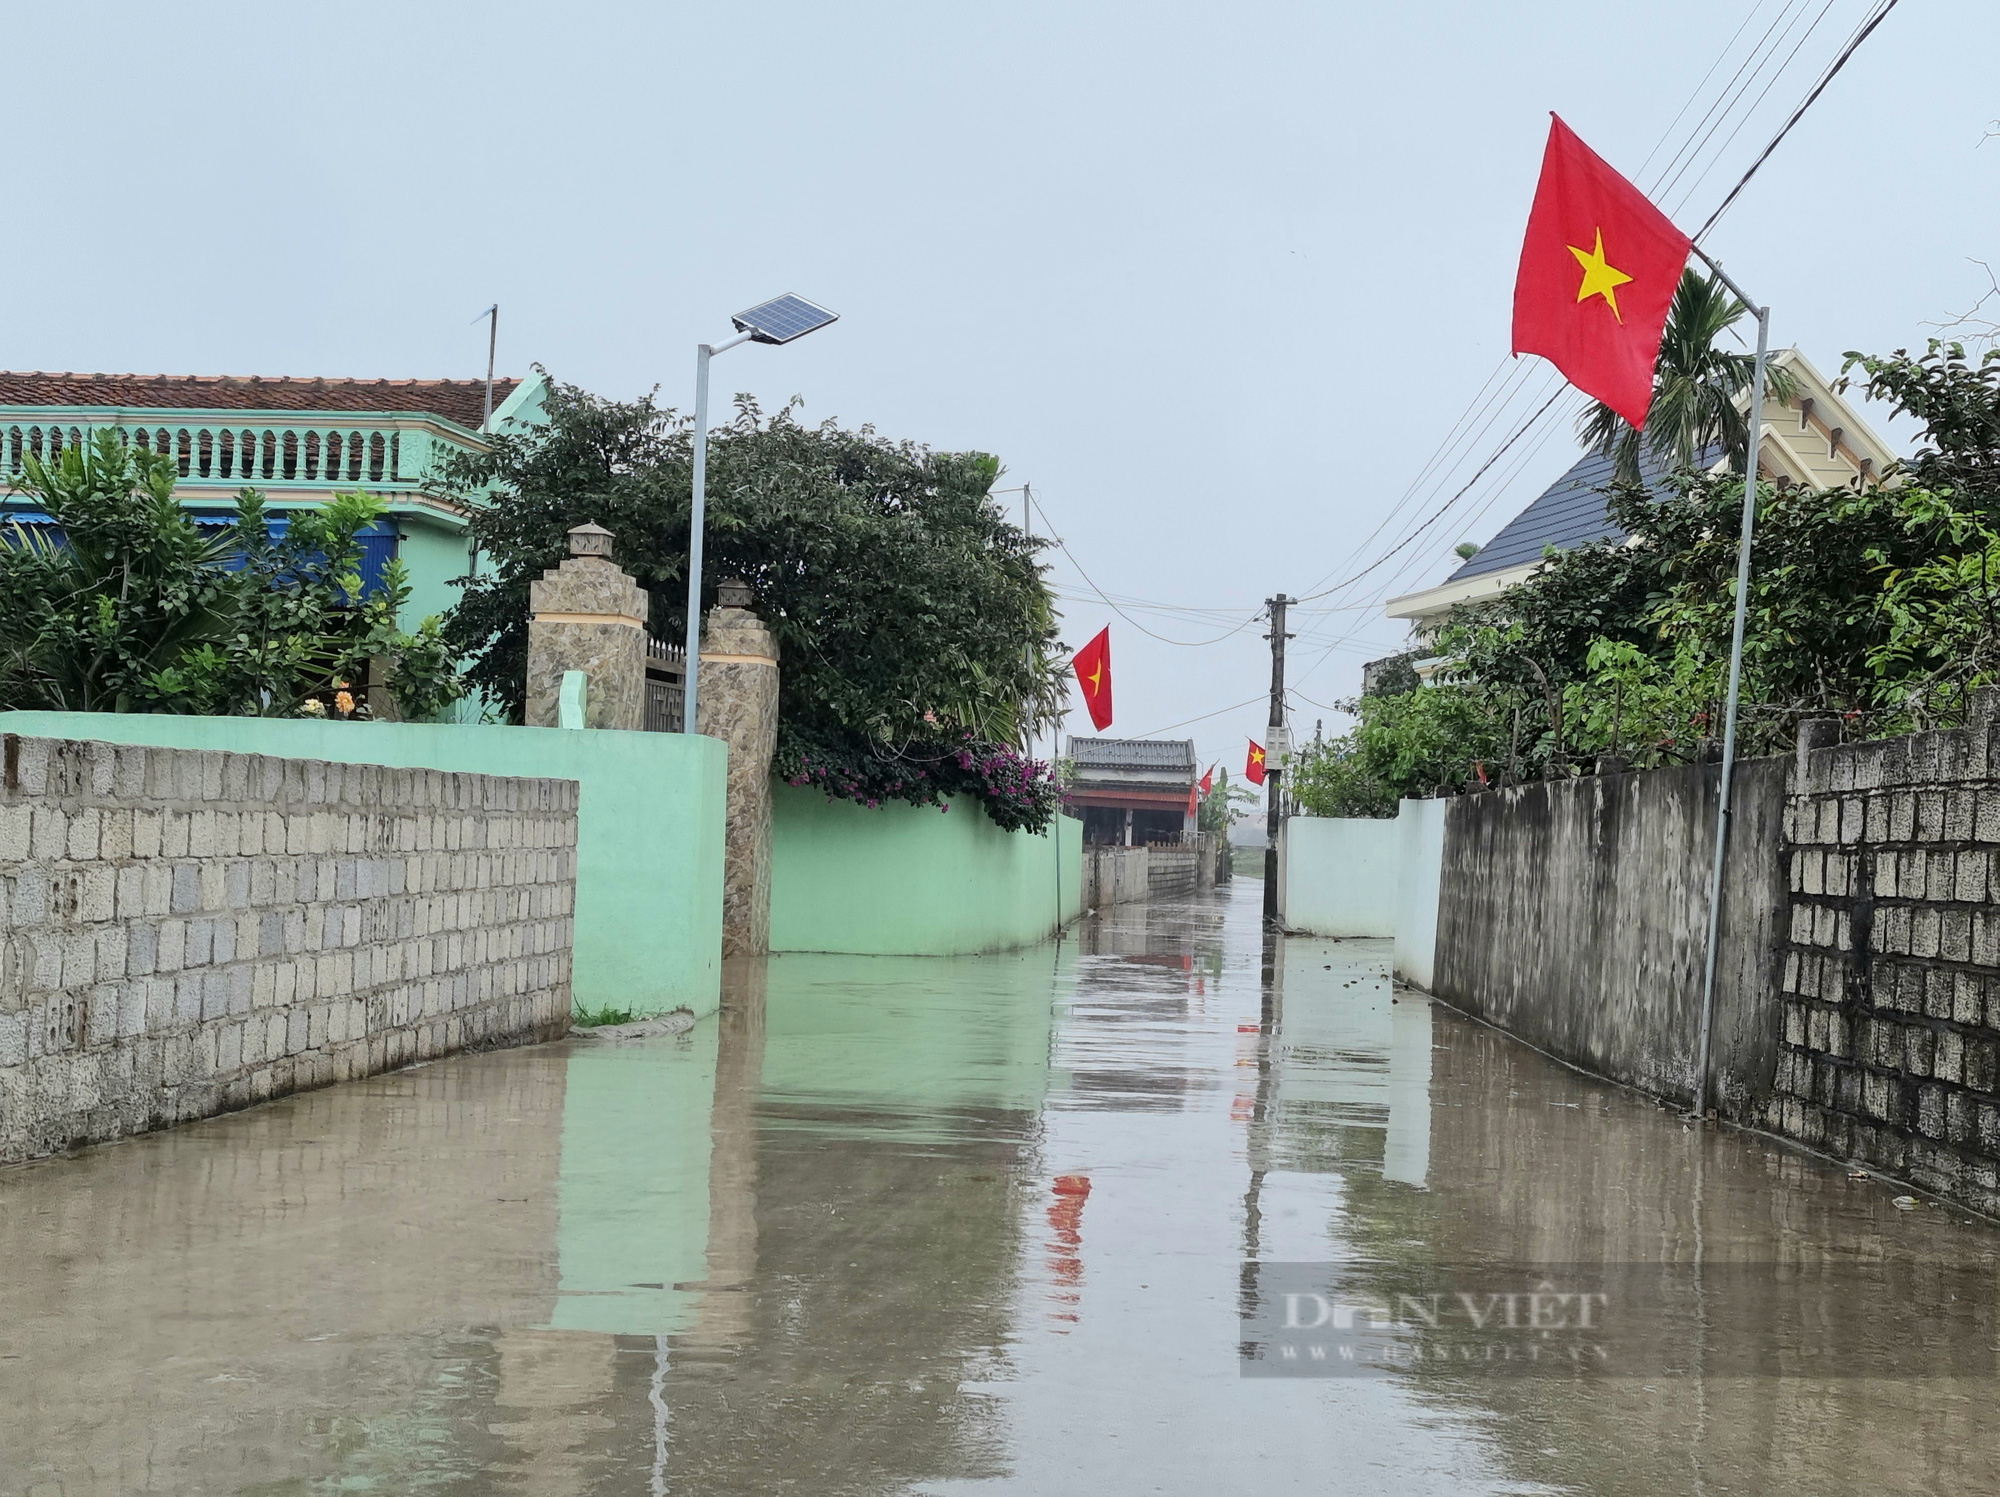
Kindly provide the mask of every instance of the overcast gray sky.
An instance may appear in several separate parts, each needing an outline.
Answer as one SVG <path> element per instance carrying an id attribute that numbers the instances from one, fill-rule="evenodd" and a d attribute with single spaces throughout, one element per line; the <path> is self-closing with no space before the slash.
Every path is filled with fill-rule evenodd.
<path id="1" fill-rule="evenodd" d="M 1508 405 L 1414 487 L 1444 437 L 1505 360 L 1513 269 L 1551 109 L 1649 189 L 1685 141 L 1702 151 L 1658 199 L 1690 230 L 1704 219 L 1875 0 L 1405 0 L 1401 3 L 811 3 L 77 3 L 9 13 L 10 216 L 0 366 L 21 369 L 400 377 L 483 373 L 482 306 L 502 303 L 502 359 L 612 394 L 688 400 L 694 343 L 726 332 L 728 312 L 788 289 L 840 310 L 839 325 L 790 349 L 744 348 L 717 365 L 719 384 L 907 438 L 999 453 L 1014 485 L 1029 480 L 1076 559 L 1056 557 L 1071 644 L 1113 625 L 1119 733 L 1150 733 L 1260 694 L 1269 678 L 1261 625 L 1197 648 L 1163 643 L 1216 639 L 1280 588 L 1298 594 L 1351 575 L 1452 495 L 1547 377 L 1536 360 Z M 1979 297 L 2000 224 L 1993 60 L 2000 55 L 2000 8 L 1989 0 L 1904 0 L 1706 242 L 1774 312 L 1774 335 L 1833 373 L 1843 350 L 1899 347 Z M 1486 539 L 1575 457 L 1570 436 L 1523 444 L 1415 542 L 1301 622 L 1294 724 L 1305 733 L 1401 635 L 1373 600 L 1441 579 L 1456 541 Z M 1265 711 L 1257 702 L 1191 724 L 1203 753 L 1237 766 Z M 1109 594 L 1214 613 L 1113 615 L 1078 572 Z M 1740 108 L 1716 129 L 1702 114 L 1748 60 Z"/>

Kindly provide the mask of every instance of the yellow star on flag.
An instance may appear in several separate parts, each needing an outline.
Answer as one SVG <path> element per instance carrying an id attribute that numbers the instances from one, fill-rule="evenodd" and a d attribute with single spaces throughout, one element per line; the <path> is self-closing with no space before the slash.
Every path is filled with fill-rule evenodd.
<path id="1" fill-rule="evenodd" d="M 1612 266 L 1605 260 L 1601 228 L 1596 233 L 1594 250 L 1587 252 L 1574 246 L 1567 246 L 1583 270 L 1583 278 L 1577 294 L 1578 304 L 1594 295 L 1601 295 L 1622 325 L 1622 317 L 1617 306 L 1616 287 L 1632 282 L 1633 277 Z"/>
<path id="2" fill-rule="evenodd" d="M 1253 748 L 1251 755 L 1252 762 L 1257 763 L 1262 763 L 1265 759 L 1265 754 L 1261 749 Z"/>
<path id="3" fill-rule="evenodd" d="M 1101 688 L 1101 684 L 1103 672 L 1103 665 L 1101 661 L 1088 679 L 1094 693 Z"/>

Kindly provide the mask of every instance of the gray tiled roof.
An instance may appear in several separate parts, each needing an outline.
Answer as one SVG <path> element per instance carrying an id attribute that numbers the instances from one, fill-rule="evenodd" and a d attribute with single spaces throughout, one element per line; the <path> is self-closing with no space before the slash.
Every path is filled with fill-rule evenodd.
<path id="1" fill-rule="evenodd" d="M 1539 561 L 1547 546 L 1567 550 L 1601 540 L 1620 541 L 1627 535 L 1607 512 L 1605 491 L 1612 481 L 1613 459 L 1592 453 L 1579 460 L 1565 475 L 1532 502 L 1447 580 L 1459 581 Z M 1640 474 L 1654 498 L 1666 497 L 1665 467 L 1649 454 L 1642 456 Z M 1719 448 L 1702 454 L 1697 466 L 1709 467 L 1720 458 Z"/>
<path id="2" fill-rule="evenodd" d="M 1071 737 L 1068 741 L 1069 754 L 1078 768 L 1161 769 L 1191 771 L 1195 764 L 1194 740 L 1132 739 L 1086 737 Z"/>

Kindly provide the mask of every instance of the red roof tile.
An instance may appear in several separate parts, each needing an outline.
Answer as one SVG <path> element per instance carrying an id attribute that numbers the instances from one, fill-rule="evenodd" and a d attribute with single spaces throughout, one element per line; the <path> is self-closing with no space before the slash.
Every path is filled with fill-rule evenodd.
<path id="1" fill-rule="evenodd" d="M 485 380 L 372 380 L 275 377 L 187 376 L 37 372 L 0 372 L 0 405 L 202 409 L 275 410 L 310 412 L 400 412 L 435 415 L 476 430 L 481 423 L 485 396 Z M 496 409 L 522 382 L 517 378 L 495 378 L 492 397 Z"/>

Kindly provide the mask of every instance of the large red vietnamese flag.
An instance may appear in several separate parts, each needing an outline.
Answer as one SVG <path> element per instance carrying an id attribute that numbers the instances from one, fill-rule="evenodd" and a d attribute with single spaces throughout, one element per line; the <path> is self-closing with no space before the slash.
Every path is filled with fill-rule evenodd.
<path id="1" fill-rule="evenodd" d="M 1245 776 L 1251 784 L 1262 785 L 1266 780 L 1266 754 L 1262 746 L 1251 739 L 1246 763 Z"/>
<path id="2" fill-rule="evenodd" d="M 1643 426 L 1652 398 L 1655 367 L 1668 312 L 1693 242 L 1638 190 L 1591 150 L 1554 115 L 1517 274 L 1513 320 L 1513 352 L 1541 354 L 1555 364 L 1572 385 L 1609 406 L 1637 428 Z"/>
<path id="3" fill-rule="evenodd" d="M 1093 725 L 1100 733 L 1112 723 L 1112 686 L 1108 626 L 1078 651 L 1073 660 L 1073 666 Z"/>

